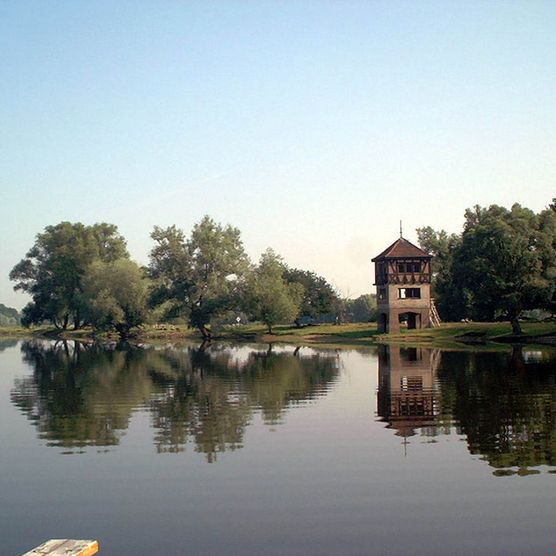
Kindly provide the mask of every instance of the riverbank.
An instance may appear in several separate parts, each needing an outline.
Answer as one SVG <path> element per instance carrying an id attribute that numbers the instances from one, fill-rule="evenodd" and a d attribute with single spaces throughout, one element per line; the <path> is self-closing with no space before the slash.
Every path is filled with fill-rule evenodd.
<path id="1" fill-rule="evenodd" d="M 478 346 L 493 342 L 500 343 L 543 343 L 556 344 L 556 323 L 523 323 L 524 337 L 512 336 L 510 323 L 443 323 L 440 327 L 417 330 L 405 330 L 396 334 L 379 334 L 375 323 L 363 323 L 332 325 L 313 325 L 300 328 L 286 325 L 276 326 L 270 335 L 263 324 L 255 324 L 226 326 L 214 331 L 214 340 L 253 341 L 268 343 L 285 343 L 311 345 L 327 344 L 364 346 L 387 343 L 441 347 L 472 345 Z M 0 331 L 0 336 L 8 337 L 36 337 L 86 341 L 95 339 L 114 341 L 118 340 L 118 334 L 106 334 L 94 335 L 91 329 L 61 331 L 47 327 L 36 327 L 31 329 L 12 327 L 2 327 Z M 136 341 L 175 341 L 183 339 L 200 340 L 198 331 L 183 325 L 157 324 L 142 327 L 132 339 Z"/>

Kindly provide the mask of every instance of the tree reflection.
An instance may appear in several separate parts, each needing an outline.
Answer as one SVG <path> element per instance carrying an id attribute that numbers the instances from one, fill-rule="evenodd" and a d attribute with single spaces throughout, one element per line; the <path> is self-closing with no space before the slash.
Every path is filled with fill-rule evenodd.
<path id="1" fill-rule="evenodd" d="M 480 454 L 492 466 L 499 469 L 514 467 L 520 469 L 519 474 L 526 474 L 526 468 L 544 465 L 556 466 L 556 353 L 552 350 L 515 347 L 511 353 L 466 353 L 444 352 L 438 375 L 441 385 L 443 418 L 455 422 L 460 433 L 466 435 L 471 454 Z"/>
<path id="2" fill-rule="evenodd" d="M 470 453 L 480 455 L 496 470 L 494 474 L 502 476 L 517 473 L 521 475 L 536 473 L 532 468 L 542 465 L 556 466 L 556 351 L 544 348 L 539 350 L 517 346 L 510 352 L 458 352 L 382 346 L 379 351 L 378 415 L 401 437 L 412 436 L 418 428 L 424 436 L 434 436 L 447 433 L 454 427 L 459 434 L 465 435 Z"/>
<path id="3" fill-rule="evenodd" d="M 311 353 L 294 356 L 291 352 L 214 346 L 207 348 L 164 348 L 90 345 L 73 342 L 23 342 L 22 347 L 24 358 L 34 368 L 31 377 L 16 380 L 11 395 L 12 401 L 35 425 L 48 444 L 75 450 L 88 446 L 112 446 L 119 443 L 128 426 L 132 414 L 138 407 L 150 411 L 154 431 L 154 442 L 158 452 L 180 452 L 190 442 L 212 462 L 219 452 L 241 448 L 245 429 L 258 412 L 267 424 L 280 424 L 288 407 L 324 394 L 338 373 L 338 359 L 332 355 Z"/>
<path id="4" fill-rule="evenodd" d="M 325 393 L 327 385 L 336 377 L 338 366 L 336 357 L 319 354 L 303 357 L 297 357 L 288 352 L 279 352 L 251 350 L 245 357 L 238 359 L 234 350 L 213 348 L 209 351 L 190 349 L 186 351 L 169 350 L 164 356 L 169 363 L 165 373 L 153 372 L 153 381 L 161 387 L 162 394 L 151 401 L 154 424 L 157 431 L 155 442 L 159 451 L 178 451 L 183 449 L 188 437 L 194 438 L 197 450 L 204 452 L 211 462 L 219 451 L 241 447 L 245 428 L 252 418 L 253 412 L 260 411 L 266 424 L 277 424 L 281 422 L 285 409 L 298 402 L 308 400 Z"/>
<path id="5" fill-rule="evenodd" d="M 12 338 L 0 338 L 0 352 L 1 352 L 18 344 L 18 339 Z"/>
<path id="6" fill-rule="evenodd" d="M 151 390 L 147 371 L 149 362 L 140 349 L 110 349 L 78 342 L 24 342 L 21 347 L 24 360 L 33 367 L 33 375 L 27 378 L 16 379 L 11 395 L 12 402 L 24 412 L 37 427 L 41 436 L 49 444 L 73 449 L 89 445 L 100 446 L 116 445 L 127 428 L 133 409 L 149 399 Z"/>

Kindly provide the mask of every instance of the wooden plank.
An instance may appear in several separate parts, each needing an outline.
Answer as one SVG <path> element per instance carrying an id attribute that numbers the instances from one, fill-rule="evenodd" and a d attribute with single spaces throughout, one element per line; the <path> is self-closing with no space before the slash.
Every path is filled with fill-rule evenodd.
<path id="1" fill-rule="evenodd" d="M 24 554 L 23 556 L 91 556 L 97 553 L 99 549 L 98 541 L 93 540 L 53 539 L 46 542 L 34 549 Z"/>

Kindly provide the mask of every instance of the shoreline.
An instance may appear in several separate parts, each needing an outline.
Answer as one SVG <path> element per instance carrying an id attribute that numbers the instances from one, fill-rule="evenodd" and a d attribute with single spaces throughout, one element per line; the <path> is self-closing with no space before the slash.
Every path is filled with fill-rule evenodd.
<path id="1" fill-rule="evenodd" d="M 509 323 L 443 323 L 440 327 L 415 330 L 408 330 L 395 334 L 378 334 L 375 323 L 366 323 L 331 325 L 310 325 L 300 328 L 282 325 L 277 327 L 271 336 L 262 325 L 232 325 L 216 330 L 212 342 L 231 341 L 240 343 L 253 342 L 270 344 L 275 343 L 312 346 L 324 345 L 342 347 L 374 347 L 380 344 L 392 344 L 421 347 L 476 349 L 487 347 L 499 349 L 511 345 L 532 344 L 556 346 L 556 323 L 523 323 L 524 334 L 520 336 L 512 335 Z M 119 335 L 112 333 L 95 334 L 91 329 L 60 331 L 47 327 L 39 327 L 32 329 L 17 327 L 2 327 L 0 331 L 0 338 L 15 338 L 63 340 L 112 342 L 120 341 Z M 144 326 L 138 333 L 127 339 L 130 343 L 159 342 L 170 341 L 174 342 L 185 341 L 203 342 L 197 331 L 184 325 L 159 325 Z"/>

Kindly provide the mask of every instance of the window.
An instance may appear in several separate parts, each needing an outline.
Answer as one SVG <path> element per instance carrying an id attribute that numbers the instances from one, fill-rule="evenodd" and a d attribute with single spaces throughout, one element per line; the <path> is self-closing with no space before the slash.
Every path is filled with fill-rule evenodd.
<path id="1" fill-rule="evenodd" d="M 407 262 L 403 263 L 397 263 L 397 269 L 398 273 L 417 273 L 421 272 L 421 263 L 419 262 Z"/>
<path id="2" fill-rule="evenodd" d="M 399 299 L 408 299 L 406 298 L 420 299 L 421 295 L 420 288 L 399 288 Z"/>

